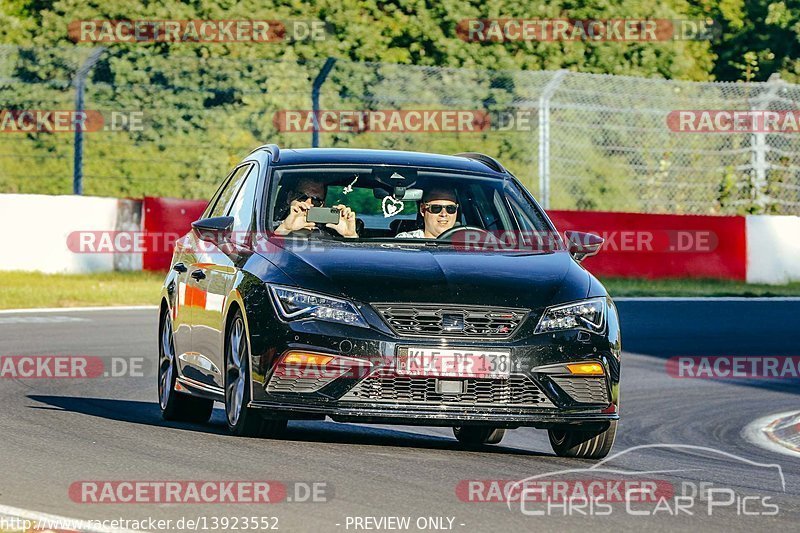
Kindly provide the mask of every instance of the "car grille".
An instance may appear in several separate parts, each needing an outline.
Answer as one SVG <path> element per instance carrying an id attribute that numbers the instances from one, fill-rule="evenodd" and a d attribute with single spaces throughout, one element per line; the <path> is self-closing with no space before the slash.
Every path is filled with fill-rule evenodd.
<path id="1" fill-rule="evenodd" d="M 600 404 L 607 405 L 609 402 L 608 392 L 605 378 L 599 377 L 594 378 L 590 377 L 553 377 L 552 380 L 570 396 L 577 402 L 582 403 Z"/>
<path id="2" fill-rule="evenodd" d="M 416 305 L 380 303 L 373 305 L 396 334 L 404 336 L 428 336 L 474 338 L 508 338 L 517 330 L 529 311 L 525 309 L 470 306 Z"/>
<path id="3" fill-rule="evenodd" d="M 342 401 L 356 401 L 387 402 L 405 404 L 426 404 L 468 406 L 517 406 L 554 407 L 531 378 L 520 374 L 512 374 L 509 379 L 472 378 L 460 380 L 466 382 L 463 392 L 459 394 L 445 394 L 436 392 L 437 378 L 423 377 L 399 376 L 389 369 L 379 369 L 362 381 L 341 398 Z"/>

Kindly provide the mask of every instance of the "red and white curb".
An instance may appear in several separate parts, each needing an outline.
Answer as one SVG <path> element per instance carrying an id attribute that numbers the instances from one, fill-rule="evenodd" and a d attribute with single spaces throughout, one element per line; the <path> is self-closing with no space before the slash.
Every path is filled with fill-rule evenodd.
<path id="1" fill-rule="evenodd" d="M 775 414 L 760 418 L 751 423 L 742 431 L 745 439 L 758 446 L 779 453 L 796 457 L 800 457 L 800 412 L 796 411 Z"/>
<path id="2" fill-rule="evenodd" d="M 766 426 L 763 430 L 770 439 L 787 448 L 795 452 L 800 453 L 800 413 L 794 413 L 775 420 Z"/>

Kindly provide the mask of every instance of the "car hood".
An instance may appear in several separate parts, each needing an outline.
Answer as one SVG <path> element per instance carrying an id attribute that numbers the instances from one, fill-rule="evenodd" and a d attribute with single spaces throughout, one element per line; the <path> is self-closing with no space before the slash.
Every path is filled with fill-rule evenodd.
<path id="1" fill-rule="evenodd" d="M 445 303 L 518 307 L 534 309 L 587 297 L 591 276 L 564 251 L 537 254 L 468 252 L 456 250 L 449 246 L 405 246 L 373 243 L 325 242 L 324 248 L 310 243 L 300 249 L 287 241 L 263 255 L 286 274 L 296 286 L 333 295 L 340 295 L 366 303 L 394 302 Z"/>

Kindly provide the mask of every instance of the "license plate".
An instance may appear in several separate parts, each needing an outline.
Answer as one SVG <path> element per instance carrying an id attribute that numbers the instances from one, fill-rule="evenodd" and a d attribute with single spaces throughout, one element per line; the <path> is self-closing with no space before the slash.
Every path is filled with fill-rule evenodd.
<path id="1" fill-rule="evenodd" d="M 453 348 L 399 347 L 396 358 L 396 372 L 400 375 L 467 378 L 493 378 L 504 379 L 510 377 L 510 351 L 485 350 L 470 348 Z"/>

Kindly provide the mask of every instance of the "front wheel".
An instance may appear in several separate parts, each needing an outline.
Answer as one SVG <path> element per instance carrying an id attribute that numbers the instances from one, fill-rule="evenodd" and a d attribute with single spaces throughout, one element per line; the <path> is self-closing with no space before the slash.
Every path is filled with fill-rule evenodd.
<path id="1" fill-rule="evenodd" d="M 249 361 L 250 357 L 249 346 L 241 312 L 237 311 L 229 325 L 225 346 L 225 407 L 229 431 L 235 435 L 247 437 L 272 436 L 279 436 L 287 426 L 287 420 L 265 420 L 256 409 L 248 407 L 251 398 Z"/>
<path id="2" fill-rule="evenodd" d="M 576 429 L 568 429 L 556 428 L 548 430 L 550 443 L 557 456 L 593 459 L 600 459 L 606 457 L 614 444 L 617 427 L 617 420 L 610 422 L 607 429 L 599 431 L 595 430 L 591 431 Z"/>
<path id="3" fill-rule="evenodd" d="M 458 441 L 462 444 L 470 446 L 474 446 L 486 444 L 496 444 L 501 441 L 505 433 L 505 429 L 481 426 L 455 426 L 453 430 L 454 435 Z"/>
<path id="4" fill-rule="evenodd" d="M 194 397 L 175 391 L 175 385 L 177 372 L 174 346 L 172 321 L 168 309 L 164 309 L 160 323 L 158 385 L 159 401 L 162 418 L 169 421 L 178 421 L 203 423 L 209 420 L 213 411 L 214 400 Z"/>

